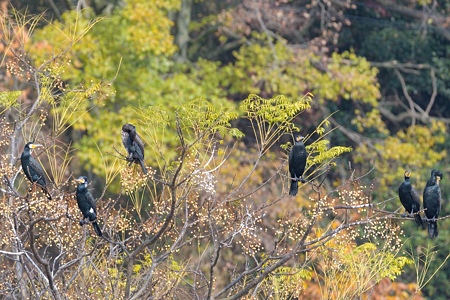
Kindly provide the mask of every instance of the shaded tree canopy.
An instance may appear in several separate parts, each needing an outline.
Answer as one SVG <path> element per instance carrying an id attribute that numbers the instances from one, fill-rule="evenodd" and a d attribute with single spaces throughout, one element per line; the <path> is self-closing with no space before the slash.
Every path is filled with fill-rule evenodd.
<path id="1" fill-rule="evenodd" d="M 41 296 L 61 298 L 79 288 L 89 297 L 165 297 L 236 298 L 246 296 L 294 298 L 299 296 L 348 299 L 365 294 L 402 294 L 446 300 L 450 293 L 445 289 L 448 229 L 448 157 L 450 38 L 450 4 L 436 1 L 305 1 L 263 0 L 225 1 L 65 0 L 35 1 L 1 1 L 1 126 L 2 215 L 4 230 L 1 249 L 4 283 L 0 288 L 14 298 Z M 405 171 L 413 171 L 412 185 L 421 192 L 433 167 L 444 173 L 441 183 L 443 202 L 438 239 L 428 241 L 426 231 L 416 229 L 412 217 L 403 218 L 397 192 Z M 37 141 L 45 146 L 35 154 L 50 180 L 53 203 L 24 180 L 17 160 L 26 142 Z M 106 238 L 96 239 L 91 226 L 78 227 L 75 221 L 80 215 L 76 208 L 74 179 L 86 174 L 92 183 L 88 188 L 97 200 L 98 219 Z M 308 182 L 301 186 L 297 198 L 287 197 L 287 157 L 295 131 L 304 135 L 308 156 L 305 173 Z M 144 144 L 147 175 L 136 165 L 128 166 L 120 139 L 122 125 L 128 123 L 135 125 Z M 82 280 L 82 274 L 90 274 L 98 286 Z M 342 274 L 340 268 L 360 270 Z M 432 276 L 422 270 L 440 270 Z M 405 288 L 401 283 L 414 283 Z"/>

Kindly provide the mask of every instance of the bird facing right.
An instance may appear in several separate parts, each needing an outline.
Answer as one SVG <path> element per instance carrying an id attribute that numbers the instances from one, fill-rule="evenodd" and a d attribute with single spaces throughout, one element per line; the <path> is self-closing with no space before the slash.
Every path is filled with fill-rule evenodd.
<path id="1" fill-rule="evenodd" d="M 414 217 L 417 224 L 423 226 L 422 218 L 418 212 L 420 211 L 420 199 L 418 194 L 412 186 L 410 182 L 410 178 L 411 172 L 406 170 L 404 173 L 404 182 L 399 186 L 398 193 L 400 200 L 406 211 L 410 214 L 414 214 Z"/>
<path id="2" fill-rule="evenodd" d="M 47 189 L 44 168 L 43 170 L 41 164 L 31 155 L 32 149 L 43 146 L 32 142 L 28 142 L 25 146 L 23 151 L 21 155 L 21 165 L 24 172 L 26 176 L 31 183 L 35 183 L 40 186 L 43 191 L 46 195 L 49 200 L 53 199 L 52 198 Z"/>
<path id="3" fill-rule="evenodd" d="M 304 182 L 306 181 L 302 178 L 306 165 L 307 157 L 308 155 L 305 146 L 303 142 L 304 137 L 298 133 L 294 133 L 294 144 L 291 149 L 289 155 L 289 169 L 291 180 L 289 195 L 295 196 L 298 192 L 298 181 Z"/>
<path id="4" fill-rule="evenodd" d="M 423 201 L 425 212 L 426 217 L 428 222 L 428 233 L 430 238 L 438 237 L 438 228 L 436 219 L 439 215 L 441 207 L 441 191 L 439 185 L 439 183 L 443 176 L 442 172 L 438 170 L 432 169 L 430 177 L 423 192 Z"/>
<path id="5" fill-rule="evenodd" d="M 147 174 L 147 170 L 144 163 L 144 145 L 139 135 L 137 134 L 135 125 L 130 124 L 124 124 L 122 127 L 121 137 L 122 135 L 122 142 L 128 154 L 127 161 L 131 163 L 133 162 L 140 165 L 144 174 Z"/>

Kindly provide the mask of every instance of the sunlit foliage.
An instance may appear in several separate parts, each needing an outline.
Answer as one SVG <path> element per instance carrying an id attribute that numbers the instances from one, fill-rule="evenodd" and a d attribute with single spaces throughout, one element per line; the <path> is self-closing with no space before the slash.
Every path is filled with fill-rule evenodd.
<path id="1" fill-rule="evenodd" d="M 110 18 L 91 21 L 88 11 L 65 13 L 61 22 L 51 23 L 36 33 L 26 51 L 12 55 L 6 69 L 26 87 L 26 99 L 16 91 L 1 93 L 0 145 L 4 154 L 0 157 L 1 193 L 0 273 L 2 294 L 24 298 L 78 299 L 82 298 L 129 299 L 214 298 L 277 297 L 281 299 L 300 297 L 309 283 L 317 278 L 324 287 L 322 297 L 331 296 L 329 286 L 336 283 L 349 297 L 359 296 L 384 278 L 395 279 L 409 261 L 399 254 L 401 230 L 392 222 L 399 214 L 383 210 L 385 201 L 374 201 L 371 190 L 351 174 L 345 184 L 330 191 L 324 185 L 339 156 L 350 151 L 350 146 L 331 146 L 327 135 L 334 130 L 328 118 L 311 126 L 310 132 L 297 125 L 298 117 L 310 113 L 315 103 L 355 101 L 376 107 L 377 87 L 375 77 L 377 71 L 351 52 L 333 56 L 327 65 L 333 76 L 308 68 L 317 57 L 293 52 L 280 41 L 274 48 L 263 44 L 249 45 L 236 53 L 236 61 L 221 68 L 214 62 L 202 61 L 194 67 L 175 65 L 170 57 L 174 52 L 167 11 L 178 8 L 178 1 L 128 1 L 126 8 L 116 10 Z M 283 136 L 294 131 L 303 131 L 309 154 L 305 179 L 296 198 L 287 196 L 287 155 L 290 143 L 280 146 Z M 105 237 L 97 238 L 90 225 L 79 226 L 80 213 L 75 200 L 73 177 L 84 174 L 105 176 L 101 188 L 89 186 L 97 202 L 98 219 Z M 24 143 L 34 139 L 45 145 L 42 152 L 33 153 L 45 168 L 53 200 L 49 201 L 36 187 L 25 180 L 17 160 Z M 120 127 L 125 122 L 135 124 L 146 145 L 147 176 L 121 156 Z M 256 93 L 240 98 L 240 108 L 226 99 L 225 88 L 237 94 L 248 94 L 248 86 Z M 142 20 L 159 17 L 160 22 L 147 27 Z M 246 134 L 236 126 L 237 121 L 247 122 Z M 317 101 L 307 89 L 317 93 Z M 358 246 L 356 240 L 361 238 L 364 243 Z M 357 77 L 362 81 L 348 82 Z"/>
<path id="2" fill-rule="evenodd" d="M 376 143 L 371 148 L 367 145 L 361 145 L 357 150 L 357 157 L 356 162 L 361 162 L 365 161 L 376 165 L 377 170 L 384 175 L 380 180 L 381 190 L 393 185 L 398 187 L 397 184 L 402 181 L 403 173 L 407 170 L 413 171 L 413 179 L 415 183 L 424 182 L 428 179 L 433 168 L 442 168 L 439 163 L 446 157 L 447 153 L 445 146 L 447 133 L 445 125 L 441 122 L 433 121 L 430 126 L 426 126 L 416 125 L 400 131 L 396 134 Z M 373 152 L 377 154 L 374 158 Z"/>

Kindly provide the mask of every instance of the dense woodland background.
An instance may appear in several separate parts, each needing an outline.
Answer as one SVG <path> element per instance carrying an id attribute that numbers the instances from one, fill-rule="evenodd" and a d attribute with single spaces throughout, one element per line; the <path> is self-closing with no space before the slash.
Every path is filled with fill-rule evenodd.
<path id="1" fill-rule="evenodd" d="M 214 298 L 311 299 L 449 299 L 449 231 L 450 163 L 447 155 L 450 114 L 450 2 L 426 0 L 317 1 L 259 0 L 228 1 L 158 0 L 13 0 L 0 2 L 2 11 L 1 44 L 2 62 L 0 72 L 1 129 L 2 221 L 0 292 L 7 299 L 37 298 L 140 299 L 209 299 Z M 406 170 L 412 170 L 412 183 L 421 195 L 432 168 L 440 169 L 444 175 L 441 184 L 443 199 L 439 237 L 433 240 L 410 219 L 405 218 L 396 192 Z M 306 183 L 296 198 L 288 196 L 287 153 L 293 129 L 307 136 L 310 155 Z M 25 180 L 18 159 L 26 142 L 34 139 L 45 147 L 36 153 L 50 177 L 54 202 L 49 202 Z M 106 239 L 97 239 L 90 226 L 79 227 L 73 180 L 82 174 L 89 177 Z M 146 163 L 152 171 L 145 178 L 137 166 L 128 166 L 118 152 L 124 153 L 119 134 L 123 123 L 134 123 L 146 144 Z"/>

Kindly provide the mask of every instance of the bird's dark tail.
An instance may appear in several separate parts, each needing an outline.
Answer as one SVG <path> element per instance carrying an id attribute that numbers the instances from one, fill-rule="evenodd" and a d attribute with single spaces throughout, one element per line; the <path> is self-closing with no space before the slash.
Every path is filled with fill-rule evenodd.
<path id="1" fill-rule="evenodd" d="M 437 221 L 433 221 L 429 220 L 428 223 L 428 233 L 430 238 L 433 238 L 438 236 L 438 230 Z"/>
<path id="2" fill-rule="evenodd" d="M 417 213 L 413 216 L 415 217 L 415 221 L 418 225 L 423 226 L 423 222 L 421 217 L 419 213 Z"/>
<path id="3" fill-rule="evenodd" d="M 298 192 L 298 181 L 296 180 L 291 180 L 290 191 L 289 190 L 289 195 L 294 196 L 296 196 Z"/>
<path id="4" fill-rule="evenodd" d="M 92 222 L 93 227 L 97 235 L 100 237 L 102 236 L 102 232 L 97 222 L 93 221 L 95 222 Z"/>
<path id="5" fill-rule="evenodd" d="M 140 158 L 139 163 L 140 165 L 144 174 L 148 174 L 146 173 L 148 172 L 146 168 L 143 160 L 141 159 Z"/>
<path id="6" fill-rule="evenodd" d="M 50 194 L 46 188 L 44 187 L 42 187 L 42 190 L 46 196 L 48 200 L 52 200 L 52 198 Z"/>

